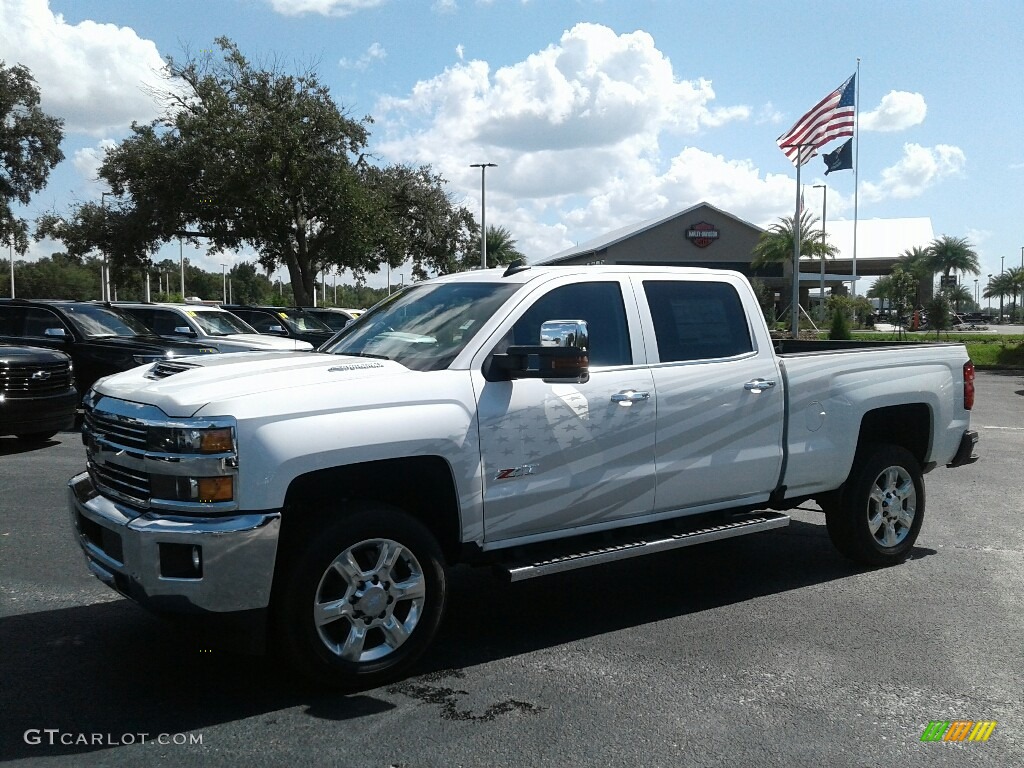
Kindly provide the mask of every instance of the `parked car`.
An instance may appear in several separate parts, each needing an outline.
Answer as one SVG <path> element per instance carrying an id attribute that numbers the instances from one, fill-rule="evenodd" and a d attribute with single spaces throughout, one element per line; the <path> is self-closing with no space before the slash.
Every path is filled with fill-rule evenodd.
<path id="1" fill-rule="evenodd" d="M 304 312 L 311 315 L 319 320 L 336 332 L 343 329 L 354 319 L 358 316 L 358 311 L 326 307 L 300 307 Z"/>
<path id="2" fill-rule="evenodd" d="M 178 341 L 161 338 L 132 316 L 108 304 L 82 301 L 2 299 L 0 303 L 0 343 L 28 344 L 57 350 L 70 355 L 74 365 L 76 387 L 83 396 L 98 378 L 144 364 L 183 356 L 216 353 L 217 349 L 207 345 L 185 340 Z"/>
<path id="3" fill-rule="evenodd" d="M 118 303 L 113 305 L 138 319 L 163 338 L 194 339 L 216 348 L 222 353 L 246 351 L 312 351 L 311 343 L 297 339 L 286 339 L 259 333 L 238 316 L 219 307 L 200 304 L 151 303 Z"/>
<path id="4" fill-rule="evenodd" d="M 836 550 L 857 563 L 877 567 L 897 564 L 910 556 L 926 515 L 925 472 L 974 462 L 974 370 L 963 344 L 772 340 L 751 284 L 736 271 L 686 268 L 564 266 L 466 272 L 424 281 L 382 302 L 315 354 L 197 357 L 187 372 L 135 370 L 103 380 L 85 402 L 86 471 L 70 480 L 69 507 L 89 569 L 111 587 L 158 611 L 204 612 L 214 620 L 244 623 L 247 641 L 266 640 L 269 627 L 284 658 L 309 679 L 350 689 L 374 687 L 407 671 L 429 645 L 444 615 L 449 567 L 461 564 L 494 567 L 512 582 L 786 526 L 789 510 L 809 499 L 817 500 Z M 460 612 L 451 625 L 476 626 L 483 618 Z M 726 564 L 705 582 L 736 576 L 736 565 Z M 886 577 L 895 584 L 914 577 L 903 574 Z M 856 595 L 848 610 L 864 607 Z"/>
<path id="5" fill-rule="evenodd" d="M 261 334 L 269 334 L 309 342 L 315 349 L 334 335 L 334 331 L 314 316 L 299 308 L 288 307 L 235 305 L 224 304 L 220 307 L 239 317 Z"/>
<path id="6" fill-rule="evenodd" d="M 43 442 L 62 430 L 73 428 L 79 397 L 74 386 L 72 361 L 68 355 L 54 350 L 29 346 L 0 345 L 0 435 L 13 435 L 26 442 Z"/>

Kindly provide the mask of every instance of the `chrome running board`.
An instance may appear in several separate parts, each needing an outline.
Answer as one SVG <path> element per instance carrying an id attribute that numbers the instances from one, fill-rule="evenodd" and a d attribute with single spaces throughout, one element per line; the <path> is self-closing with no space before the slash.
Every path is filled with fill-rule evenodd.
<path id="1" fill-rule="evenodd" d="M 787 526 L 790 522 L 790 516 L 780 513 L 764 511 L 729 520 L 719 524 L 709 525 L 706 518 L 696 525 L 702 526 L 666 533 L 663 528 L 659 535 L 637 536 L 635 530 L 632 536 L 625 532 L 620 541 L 582 551 L 566 552 L 535 561 L 519 561 L 503 563 L 496 566 L 497 570 L 513 582 L 594 565 L 770 530 Z"/>

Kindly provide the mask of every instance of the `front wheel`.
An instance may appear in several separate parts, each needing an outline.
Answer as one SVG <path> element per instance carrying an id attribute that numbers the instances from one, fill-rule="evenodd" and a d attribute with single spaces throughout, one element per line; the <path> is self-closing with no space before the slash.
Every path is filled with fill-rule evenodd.
<path id="1" fill-rule="evenodd" d="M 824 505 L 829 536 L 838 550 L 849 559 L 864 565 L 885 566 L 902 562 L 908 555 L 920 533 L 925 511 L 925 494 L 921 469 L 915 457 L 905 448 L 892 445 L 873 446 L 858 457 L 838 503 Z"/>
<path id="2" fill-rule="evenodd" d="M 294 667 L 311 681 L 344 690 L 370 689 L 399 676 L 414 663 L 428 647 L 440 623 L 446 599 L 446 581 L 441 551 L 434 537 L 417 519 L 390 507 L 376 506 L 325 520 L 324 528 L 311 530 L 310 540 L 286 555 L 290 563 L 282 575 L 283 581 L 275 599 L 275 627 L 283 650 Z"/>

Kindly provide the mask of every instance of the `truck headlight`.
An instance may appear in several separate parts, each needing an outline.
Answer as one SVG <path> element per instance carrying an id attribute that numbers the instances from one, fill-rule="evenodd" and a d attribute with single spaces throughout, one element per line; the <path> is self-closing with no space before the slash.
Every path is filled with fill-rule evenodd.
<path id="1" fill-rule="evenodd" d="M 165 453 L 200 454 L 226 453 L 234 450 L 233 428 L 229 427 L 209 428 L 197 428 L 165 427 L 151 429 L 148 437 L 149 449 Z"/>

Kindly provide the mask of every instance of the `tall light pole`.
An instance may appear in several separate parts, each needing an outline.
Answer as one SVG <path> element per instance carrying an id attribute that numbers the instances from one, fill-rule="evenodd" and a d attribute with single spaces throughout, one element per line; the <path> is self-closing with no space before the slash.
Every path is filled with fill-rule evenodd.
<path id="1" fill-rule="evenodd" d="M 486 254 L 486 224 L 485 183 L 486 169 L 489 167 L 498 167 L 493 163 L 476 163 L 469 166 L 481 168 L 481 269 L 486 269 L 487 265 Z"/>
<path id="2" fill-rule="evenodd" d="M 181 300 L 185 301 L 185 286 L 184 273 L 183 250 L 182 238 L 179 234 L 179 253 L 180 275 L 180 280 Z"/>
<path id="3" fill-rule="evenodd" d="M 228 303 L 226 269 L 227 265 L 225 263 L 221 263 L 222 269 L 222 289 L 223 303 Z"/>
<path id="4" fill-rule="evenodd" d="M 825 257 L 826 235 L 827 194 L 827 186 L 823 184 L 821 185 L 813 185 L 813 188 L 821 188 L 823 192 L 822 223 L 822 252 L 820 258 L 821 263 L 820 268 L 820 295 L 821 317 L 824 318 L 825 285 Z"/>
<path id="5" fill-rule="evenodd" d="M 103 260 L 101 268 L 101 301 L 110 301 L 110 288 L 108 258 L 107 254 L 104 250 L 103 255 Z M 103 211 L 104 223 L 104 227 L 106 230 L 107 222 L 107 208 L 105 204 L 105 196 L 113 196 L 113 193 L 107 192 L 101 192 L 101 207 Z"/>
<path id="6" fill-rule="evenodd" d="M 14 244 L 14 234 L 12 231 L 10 241 L 10 297 L 15 299 L 15 288 L 14 265 L 14 252 L 13 248 Z"/>
<path id="7" fill-rule="evenodd" d="M 975 302 L 978 307 L 979 312 L 980 310 L 980 305 L 979 284 L 979 280 L 974 278 L 975 288 Z"/>

